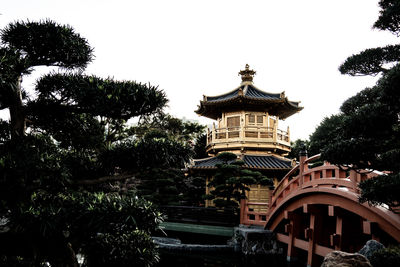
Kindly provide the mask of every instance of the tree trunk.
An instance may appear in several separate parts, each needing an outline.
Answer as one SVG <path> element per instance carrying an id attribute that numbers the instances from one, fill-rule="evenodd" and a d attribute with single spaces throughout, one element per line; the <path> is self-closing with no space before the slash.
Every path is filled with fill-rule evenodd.
<path id="1" fill-rule="evenodd" d="M 21 85 L 22 77 L 20 77 L 16 83 L 15 85 L 14 92 L 14 100 L 12 104 L 9 109 L 10 113 L 11 127 L 11 136 L 13 139 L 17 137 L 21 137 L 25 134 L 26 126 L 25 114 L 24 107 L 22 101 L 22 90 Z"/>
<path id="2" fill-rule="evenodd" d="M 72 247 L 71 243 L 69 243 L 67 244 L 68 250 L 68 254 L 70 261 L 69 263 L 71 267 L 79 267 L 79 262 L 78 264 L 77 258 L 75 252 Z"/>
<path id="3" fill-rule="evenodd" d="M 49 261 L 52 267 L 79 267 L 79 263 L 78 263 L 76 255 L 70 243 L 67 243 L 59 252 L 54 255 L 53 256 Z"/>

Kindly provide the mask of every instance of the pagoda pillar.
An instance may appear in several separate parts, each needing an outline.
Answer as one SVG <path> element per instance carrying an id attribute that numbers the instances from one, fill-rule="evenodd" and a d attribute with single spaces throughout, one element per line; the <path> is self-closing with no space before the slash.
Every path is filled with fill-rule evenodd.
<path id="1" fill-rule="evenodd" d="M 277 123 L 278 122 L 274 121 L 273 128 L 273 141 L 274 143 L 277 142 Z"/>
<path id="2" fill-rule="evenodd" d="M 215 139 L 216 141 L 216 130 L 215 123 L 213 123 L 212 128 L 212 141 L 213 143 Z"/>

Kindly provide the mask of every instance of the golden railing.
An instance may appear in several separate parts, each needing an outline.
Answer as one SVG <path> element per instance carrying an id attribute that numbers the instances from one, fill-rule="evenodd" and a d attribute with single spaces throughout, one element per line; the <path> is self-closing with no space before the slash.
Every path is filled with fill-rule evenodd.
<path id="1" fill-rule="evenodd" d="M 269 143 L 277 143 L 285 145 L 290 146 L 290 136 L 288 131 L 285 131 L 271 127 L 251 126 L 243 126 L 241 127 L 234 127 L 214 128 L 210 131 L 208 129 L 207 141 L 207 145 L 230 142 L 233 141 L 253 141 Z"/>

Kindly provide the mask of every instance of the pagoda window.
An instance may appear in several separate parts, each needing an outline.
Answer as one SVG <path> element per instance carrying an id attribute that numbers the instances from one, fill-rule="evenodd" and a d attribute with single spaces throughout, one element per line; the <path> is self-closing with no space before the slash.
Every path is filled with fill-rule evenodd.
<path id="1" fill-rule="evenodd" d="M 257 123 L 258 125 L 262 125 L 263 123 L 263 116 L 258 115 L 257 118 Z"/>
<path id="2" fill-rule="evenodd" d="M 235 127 L 240 127 L 240 116 L 231 116 L 233 117 L 228 117 L 227 120 L 227 126 L 228 128 Z"/>
<path id="3" fill-rule="evenodd" d="M 246 117 L 247 117 L 247 121 L 248 125 L 255 125 L 262 126 L 264 123 L 264 117 L 263 115 L 247 114 Z"/>
<path id="4" fill-rule="evenodd" d="M 255 124 L 255 115 L 251 114 L 249 115 L 248 116 L 248 120 L 249 124 Z"/>

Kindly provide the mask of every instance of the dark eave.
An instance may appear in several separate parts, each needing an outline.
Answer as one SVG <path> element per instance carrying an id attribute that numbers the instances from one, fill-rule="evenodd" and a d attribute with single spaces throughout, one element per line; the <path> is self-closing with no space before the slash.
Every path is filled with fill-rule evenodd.
<path id="1" fill-rule="evenodd" d="M 244 161 L 246 167 L 251 169 L 280 170 L 289 170 L 292 168 L 291 161 L 286 159 L 279 158 L 275 156 L 271 155 L 264 156 L 258 155 L 244 155 L 242 160 Z M 216 157 L 210 157 L 212 158 L 201 159 L 195 160 L 193 165 L 189 169 L 216 169 L 216 165 L 222 163 L 222 161 Z"/>

